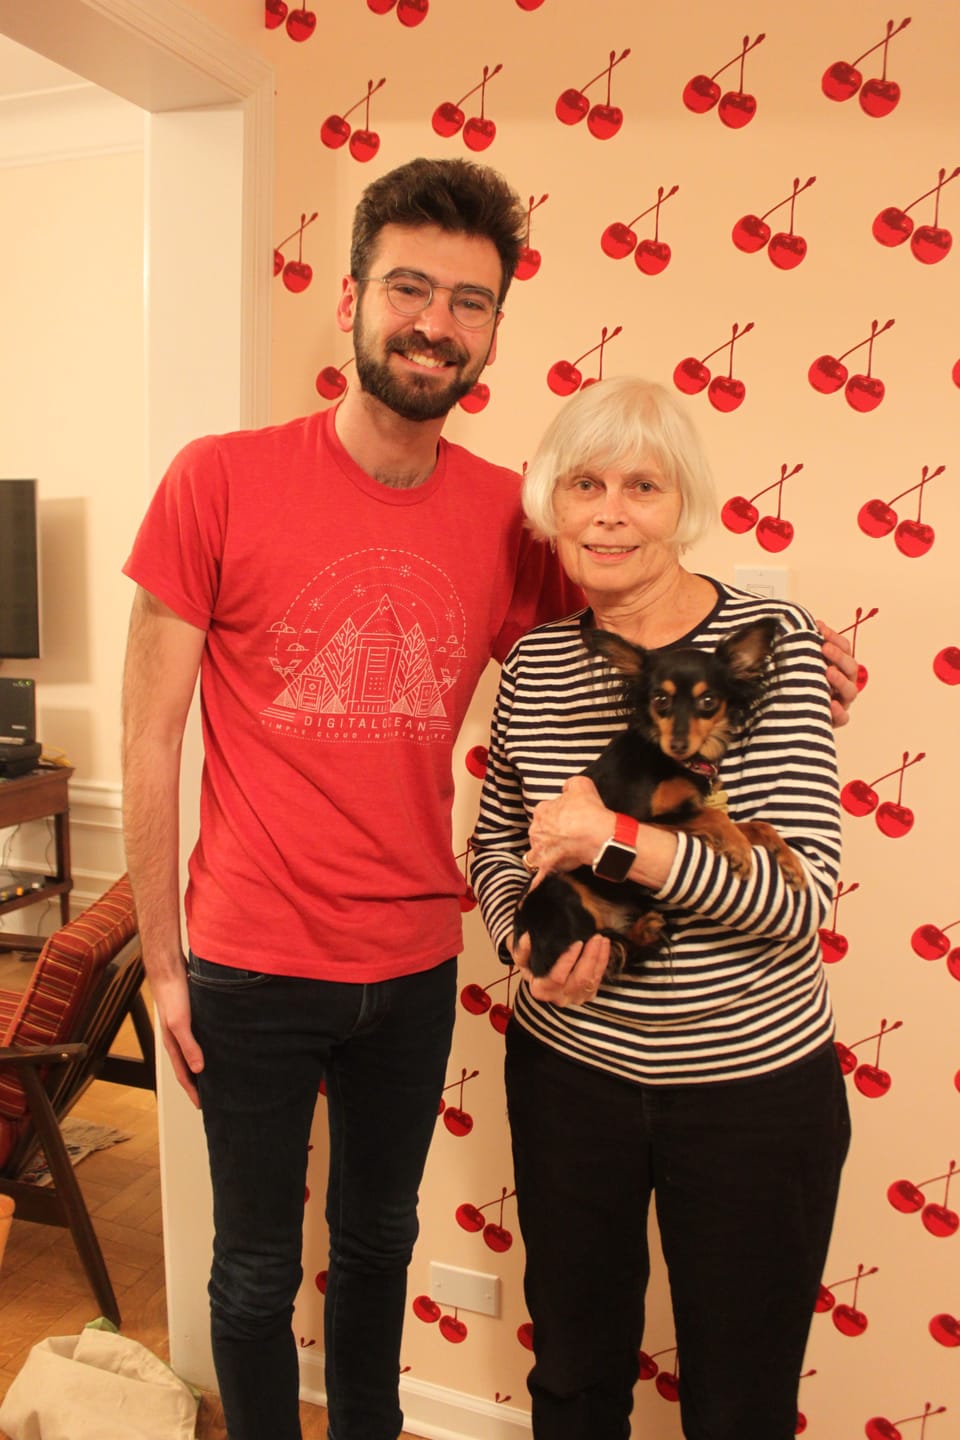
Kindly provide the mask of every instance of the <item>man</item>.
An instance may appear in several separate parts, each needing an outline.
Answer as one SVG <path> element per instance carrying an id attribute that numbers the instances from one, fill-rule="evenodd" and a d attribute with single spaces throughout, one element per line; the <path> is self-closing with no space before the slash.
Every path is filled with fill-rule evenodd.
<path id="1" fill-rule="evenodd" d="M 324 1079 L 331 1141 L 327 1204 L 331 1248 L 324 1320 L 330 1440 L 395 1440 L 402 1427 L 397 1386 L 407 1267 L 417 1231 L 416 1196 L 442 1090 L 455 1006 L 462 878 L 450 852 L 451 750 L 480 674 L 529 627 L 578 605 L 548 553 L 523 530 L 516 476 L 441 439 L 446 414 L 494 358 L 502 307 L 525 231 L 526 208 L 496 172 L 464 161 L 414 161 L 372 183 L 360 201 L 336 319 L 354 338 L 358 380 L 335 410 L 263 430 L 194 441 L 175 458 L 151 505 L 125 570 L 137 583 L 124 679 L 124 827 L 145 958 L 165 1046 L 179 1081 L 203 1113 L 213 1182 L 215 1235 L 210 1291 L 215 1364 L 230 1440 L 299 1440 L 297 1353 L 290 1322 L 298 1286 L 308 1138 L 318 1086 Z M 190 957 L 183 959 L 179 928 L 177 798 L 182 727 L 200 673 L 205 754 L 199 839 L 191 857 L 187 905 Z M 854 689 L 839 671 L 832 678 L 850 700 Z"/>

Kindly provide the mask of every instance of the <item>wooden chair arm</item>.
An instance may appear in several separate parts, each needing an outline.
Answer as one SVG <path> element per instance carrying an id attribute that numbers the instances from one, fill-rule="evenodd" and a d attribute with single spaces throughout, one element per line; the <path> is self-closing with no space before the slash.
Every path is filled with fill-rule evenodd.
<path id="1" fill-rule="evenodd" d="M 65 1063 L 85 1054 L 87 1047 L 84 1043 L 70 1043 L 57 1046 L 47 1046 L 26 1048 L 18 1047 L 0 1047 L 0 1067 L 11 1066 L 16 1070 L 28 1067 L 36 1068 L 42 1065 Z"/>

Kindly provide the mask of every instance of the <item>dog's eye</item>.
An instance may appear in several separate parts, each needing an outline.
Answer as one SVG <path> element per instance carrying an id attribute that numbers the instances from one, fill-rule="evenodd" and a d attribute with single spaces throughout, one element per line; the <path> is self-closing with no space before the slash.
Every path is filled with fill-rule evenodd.
<path id="1" fill-rule="evenodd" d="M 707 691 L 698 696 L 696 707 L 699 714 L 709 717 L 716 713 L 720 705 L 720 698 L 715 692 Z"/>
<path id="2" fill-rule="evenodd" d="M 651 709 L 654 714 L 660 717 L 664 717 L 670 714 L 671 710 L 671 697 L 664 692 L 657 692 L 652 696 L 651 703 Z"/>

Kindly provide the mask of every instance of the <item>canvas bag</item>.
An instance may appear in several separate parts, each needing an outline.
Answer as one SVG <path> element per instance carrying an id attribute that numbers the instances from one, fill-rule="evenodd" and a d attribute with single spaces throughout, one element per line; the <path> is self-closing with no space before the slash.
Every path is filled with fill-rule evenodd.
<path id="1" fill-rule="evenodd" d="M 14 1440 L 126 1440 L 194 1440 L 198 1403 L 189 1386 L 179 1379 L 166 1364 L 139 1343 L 109 1329 L 87 1328 L 79 1335 L 48 1338 L 34 1345 L 0 1407 L 0 1428 Z"/>

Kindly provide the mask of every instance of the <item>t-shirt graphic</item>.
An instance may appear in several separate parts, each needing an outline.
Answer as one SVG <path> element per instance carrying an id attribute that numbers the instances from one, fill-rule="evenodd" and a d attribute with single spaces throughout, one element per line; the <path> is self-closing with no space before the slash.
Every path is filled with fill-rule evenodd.
<path id="1" fill-rule="evenodd" d="M 465 619 L 462 605 L 447 574 L 421 556 L 404 550 L 369 549 L 346 555 L 310 579 L 281 618 L 269 628 L 276 645 L 268 660 L 284 684 L 271 704 L 260 713 L 263 724 L 282 733 L 327 741 L 373 742 L 402 739 L 429 743 L 452 739 L 453 726 L 444 698 L 458 681 L 465 656 Z"/>

